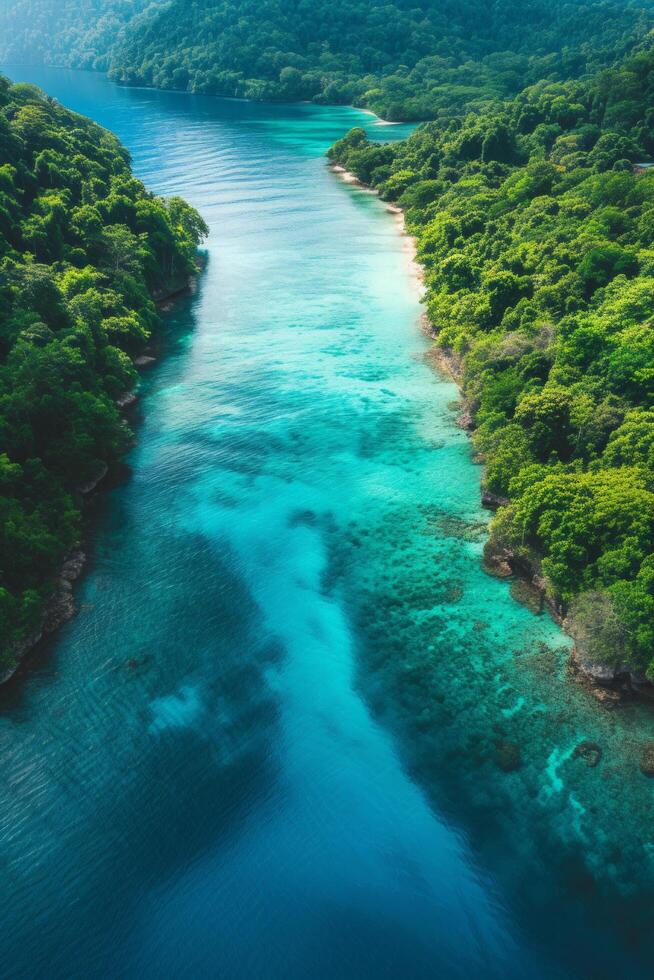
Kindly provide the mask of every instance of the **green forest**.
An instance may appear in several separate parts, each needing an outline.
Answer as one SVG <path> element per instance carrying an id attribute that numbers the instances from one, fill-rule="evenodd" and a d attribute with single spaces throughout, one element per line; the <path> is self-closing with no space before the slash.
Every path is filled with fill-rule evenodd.
<path id="1" fill-rule="evenodd" d="M 598 70 L 609 64 L 654 25 L 654 3 L 610 0 L 499 0 L 361 0 L 357 2 L 310 0 L 161 0 L 86 0 L 82 1 L 18 0 L 0 16 L 0 58 L 5 63 L 40 60 L 49 64 L 109 70 L 111 78 L 121 83 L 271 101 L 310 101 L 366 106 L 389 120 L 425 120 L 468 108 L 482 100 L 508 98 L 539 79 L 567 79 Z"/>
<path id="2" fill-rule="evenodd" d="M 0 651 L 0 669 L 10 668 L 17 646 L 37 630 L 62 562 L 80 534 L 80 485 L 94 478 L 102 465 L 120 456 L 132 439 L 115 402 L 136 383 L 133 358 L 142 351 L 159 322 L 152 295 L 186 282 L 196 268 L 196 248 L 207 230 L 200 216 L 180 198 L 164 201 L 153 196 L 131 174 L 128 154 L 114 136 L 86 119 L 65 109 L 31 85 L 13 85 L 0 78 Z"/>
<path id="3" fill-rule="evenodd" d="M 128 25 L 136 26 L 139 13 L 152 5 L 151 0 L 15 0 L 0 4 L 0 62 L 6 65 L 42 63 L 59 67 L 72 67 L 91 70 L 106 71 L 109 66 L 109 53 L 121 40 Z"/>
<path id="4" fill-rule="evenodd" d="M 570 617 L 570 628 L 597 660 L 628 664 L 654 674 L 654 169 L 633 166 L 654 160 L 654 44 L 649 40 L 617 66 L 585 82 L 539 83 L 481 113 L 425 124 L 403 143 L 374 145 L 367 142 L 363 130 L 355 129 L 330 150 L 331 158 L 404 208 L 426 272 L 428 319 L 437 341 L 456 366 L 474 425 L 474 441 L 486 462 L 485 481 L 489 492 L 507 500 L 492 524 L 491 550 L 512 554 L 542 575 L 550 596 Z"/>
<path id="5" fill-rule="evenodd" d="M 0 14 L 1 57 L 104 70 L 119 83 L 259 99 L 356 104 L 390 119 L 427 120 L 405 143 L 368 144 L 363 130 L 353 130 L 331 150 L 331 157 L 404 208 L 426 272 L 428 317 L 435 336 L 459 374 L 490 493 L 504 503 L 494 520 L 491 547 L 536 570 L 549 596 L 596 659 L 626 662 L 654 674 L 654 171 L 634 165 L 654 161 L 654 2 L 440 0 L 344 3 L 307 0 L 84 1 L 20 0 Z M 131 361 L 157 323 L 150 296 L 162 279 L 187 275 L 204 226 L 181 201 L 157 202 L 130 176 L 128 158 L 112 137 L 58 107 L 30 87 L 3 84 L 2 256 L 2 412 L 4 535 L 0 543 L 7 642 L 26 632 L 40 610 L 57 564 L 76 536 L 79 514 L 70 490 L 125 446 L 128 436 L 115 407 L 116 396 L 134 383 Z"/>

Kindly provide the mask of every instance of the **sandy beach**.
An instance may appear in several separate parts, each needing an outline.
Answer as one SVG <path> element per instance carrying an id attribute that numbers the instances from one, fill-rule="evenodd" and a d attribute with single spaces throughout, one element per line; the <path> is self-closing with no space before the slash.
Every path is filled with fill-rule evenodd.
<path id="1" fill-rule="evenodd" d="M 417 251 L 417 239 L 407 231 L 404 210 L 396 204 L 385 203 L 386 211 L 392 215 L 402 239 L 402 247 L 407 259 L 409 270 L 421 300 L 426 293 L 425 276 L 424 269 L 418 260 Z M 344 183 L 355 186 L 363 192 L 374 195 L 379 197 L 379 192 L 360 181 L 356 176 L 338 164 L 329 164 L 330 170 Z"/>

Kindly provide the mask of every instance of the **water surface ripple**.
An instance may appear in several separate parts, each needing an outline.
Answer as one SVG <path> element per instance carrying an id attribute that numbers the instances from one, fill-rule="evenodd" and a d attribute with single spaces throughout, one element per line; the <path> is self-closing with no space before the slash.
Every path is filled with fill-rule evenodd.
<path id="1" fill-rule="evenodd" d="M 395 224 L 377 199 L 339 183 L 325 168 L 324 149 L 354 123 L 387 137 L 370 116 L 344 108 L 273 106 L 116 88 L 97 75 L 29 69 L 11 69 L 115 131 L 131 150 L 136 171 L 156 192 L 184 194 L 212 226 L 207 268 L 196 294 L 168 317 L 165 359 L 142 381 L 138 445 L 129 457 L 132 479 L 107 495 L 92 566 L 80 589 L 81 613 L 0 697 L 0 859 L 4 883 L 2 976 L 286 978 L 544 978 L 616 975 L 618 962 L 638 977 L 639 933 L 614 935 L 582 909 L 606 894 L 587 869 L 606 828 L 590 808 L 599 787 L 609 787 L 606 820 L 619 814 L 612 751 L 635 716 L 607 717 L 563 676 L 567 643 L 547 618 L 534 616 L 479 567 L 485 520 L 478 507 L 479 475 L 464 435 L 453 425 L 454 386 L 436 378 L 425 360 L 416 290 Z M 607 758 L 599 771 L 570 767 L 573 745 L 591 735 L 602 740 Z M 628 919 L 629 897 L 617 860 L 611 910 Z M 632 799 L 646 806 L 651 790 L 632 764 L 625 777 Z M 518 745 L 522 768 L 504 773 L 500 764 Z"/>

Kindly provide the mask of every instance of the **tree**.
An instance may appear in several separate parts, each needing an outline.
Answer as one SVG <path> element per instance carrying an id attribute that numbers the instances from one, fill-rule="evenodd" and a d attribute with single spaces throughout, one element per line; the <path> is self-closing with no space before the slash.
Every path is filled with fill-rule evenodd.
<path id="1" fill-rule="evenodd" d="M 138 355 L 159 323 L 149 291 L 167 286 L 171 269 L 179 282 L 196 270 L 195 251 L 207 228 L 201 218 L 179 198 L 168 204 L 152 197 L 130 173 L 127 154 L 114 138 L 95 125 L 63 109 L 31 86 L 10 87 L 0 78 L 0 144 L 6 163 L 0 167 L 0 219 L 6 238 L 0 238 L 0 558 L 0 667 L 11 666 L 17 643 L 38 631 L 46 599 L 51 593 L 64 557 L 78 537 L 80 513 L 74 487 L 95 476 L 101 464 L 115 459 L 127 446 L 130 436 L 114 400 L 134 384 L 136 373 L 130 356 Z M 109 215 L 120 216 L 126 223 L 106 223 Z"/>

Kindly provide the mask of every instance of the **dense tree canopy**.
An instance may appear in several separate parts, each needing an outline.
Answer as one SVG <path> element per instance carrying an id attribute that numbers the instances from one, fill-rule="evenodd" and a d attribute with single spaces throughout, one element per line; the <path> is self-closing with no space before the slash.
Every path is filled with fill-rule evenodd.
<path id="1" fill-rule="evenodd" d="M 634 164 L 653 160 L 654 48 L 650 39 L 624 62 L 587 82 L 537 83 L 513 99 L 443 123 L 427 123 L 402 144 L 369 145 L 362 130 L 353 130 L 331 150 L 331 157 L 405 207 L 426 270 L 428 315 L 438 342 L 462 363 L 462 386 L 475 420 L 475 440 L 487 459 L 486 482 L 490 491 L 511 500 L 494 521 L 494 538 L 541 569 L 553 597 L 581 618 L 605 613 L 606 628 L 593 635 L 621 637 L 612 653 L 654 673 L 654 172 L 634 173 Z"/>
<path id="2" fill-rule="evenodd" d="M 11 0 L 0 5 L 0 61 L 4 64 L 48 64 L 59 67 L 72 67 L 104 71 L 108 69 L 109 53 L 123 37 L 126 26 L 135 22 L 140 12 L 153 5 L 153 0 Z"/>
<path id="3" fill-rule="evenodd" d="M 181 198 L 164 201 L 150 195 L 130 171 L 128 155 L 112 134 L 63 108 L 31 85 L 13 85 L 0 77 L 0 669 L 10 663 L 16 643 L 34 631 L 62 561 L 79 533 L 79 502 L 75 489 L 95 476 L 102 464 L 116 457 L 128 445 L 129 433 L 116 406 L 116 399 L 135 384 L 132 357 L 140 352 L 159 322 L 151 294 L 186 280 L 195 269 L 195 249 L 206 229 L 200 217 Z"/>
<path id="4" fill-rule="evenodd" d="M 111 70 L 111 77 L 121 82 L 263 100 L 309 100 L 367 106 L 388 119 L 430 119 L 485 99 L 503 98 L 538 80 L 575 77 L 608 64 L 653 24 L 654 0 L 399 0 L 146 0 L 14 0 L 0 15 L 0 61 L 43 60 L 51 64 Z"/>
<path id="5" fill-rule="evenodd" d="M 651 34 L 654 0 L 358 0 L 63 0 L 16 0 L 0 13 L 0 57 L 105 69 L 119 82 L 233 96 L 359 104 L 390 118 L 431 119 L 403 144 L 370 145 L 358 129 L 336 145 L 331 156 L 404 207 L 427 272 L 427 312 L 439 342 L 462 363 L 462 385 L 475 420 L 477 445 L 486 457 L 488 490 L 511 500 L 494 523 L 494 537 L 541 570 L 552 596 L 581 620 L 602 614 L 617 655 L 654 672 L 654 173 L 634 171 L 634 163 L 654 161 L 654 54 Z M 0 447 L 0 504 L 5 510 L 0 550 L 6 640 L 23 632 L 42 602 L 58 560 L 75 533 L 77 513 L 69 491 L 126 440 L 112 400 L 132 381 L 131 356 L 143 345 L 156 320 L 148 295 L 161 279 L 188 272 L 202 224 L 183 203 L 155 201 L 131 176 L 125 154 L 111 137 L 53 105 L 28 86 L 3 87 L 0 120 Z"/>

